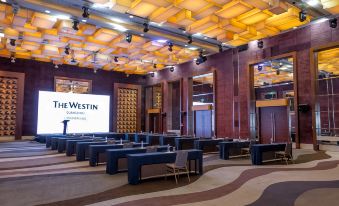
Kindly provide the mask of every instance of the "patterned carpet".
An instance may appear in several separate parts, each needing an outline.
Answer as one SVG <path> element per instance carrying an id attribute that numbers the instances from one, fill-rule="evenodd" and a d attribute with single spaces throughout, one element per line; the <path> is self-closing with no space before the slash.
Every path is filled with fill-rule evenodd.
<path id="1" fill-rule="evenodd" d="M 204 155 L 204 174 L 200 176 L 191 176 L 190 184 L 185 176 L 180 177 L 178 186 L 172 178 L 162 178 L 146 180 L 141 184 L 132 186 L 127 183 L 127 173 L 121 173 L 114 175 L 105 175 L 105 165 L 100 165 L 96 167 L 88 167 L 88 161 L 76 162 L 74 157 L 69 157 L 46 148 L 44 144 L 26 141 L 24 142 L 0 143 L 0 202 L 2 206 L 31 205 L 100 205 L 148 206 L 157 205 L 165 206 L 170 205 L 243 205 L 260 206 L 272 205 L 276 206 L 303 205 L 338 205 L 337 196 L 339 189 L 339 152 L 315 152 L 311 150 L 294 150 L 295 164 L 285 165 L 283 161 L 273 162 L 260 166 L 253 166 L 248 158 L 236 158 L 228 160 L 220 160 L 217 154 Z"/>

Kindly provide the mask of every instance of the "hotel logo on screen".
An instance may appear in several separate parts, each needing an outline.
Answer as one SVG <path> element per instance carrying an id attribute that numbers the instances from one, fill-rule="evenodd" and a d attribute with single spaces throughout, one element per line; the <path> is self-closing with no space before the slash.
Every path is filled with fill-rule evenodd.
<path id="1" fill-rule="evenodd" d="M 98 110 L 98 107 L 100 106 L 93 104 L 81 104 L 78 102 L 65 102 L 53 101 L 54 105 L 54 108 L 68 109 L 68 108 L 72 109 L 87 110 Z"/>

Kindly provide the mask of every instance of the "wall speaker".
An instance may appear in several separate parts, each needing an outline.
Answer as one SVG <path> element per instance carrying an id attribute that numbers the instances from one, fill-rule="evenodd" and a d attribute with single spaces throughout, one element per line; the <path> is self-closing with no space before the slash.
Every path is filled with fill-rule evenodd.
<path id="1" fill-rule="evenodd" d="M 306 104 L 299 104 L 298 107 L 298 111 L 302 113 L 306 113 L 311 110 L 311 109 L 310 105 Z"/>

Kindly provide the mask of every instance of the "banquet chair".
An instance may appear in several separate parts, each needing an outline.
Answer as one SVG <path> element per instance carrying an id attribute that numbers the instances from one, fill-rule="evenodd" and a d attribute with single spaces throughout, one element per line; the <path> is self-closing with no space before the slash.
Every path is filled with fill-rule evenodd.
<path id="1" fill-rule="evenodd" d="M 182 171 L 187 174 L 188 180 L 190 183 L 189 171 L 187 166 L 188 160 L 188 151 L 182 150 L 180 150 L 176 152 L 176 158 L 175 162 L 170 164 L 166 164 L 167 169 L 167 173 L 165 178 L 167 178 L 167 174 L 169 173 L 173 173 L 175 177 L 176 183 L 177 185 L 180 172 L 181 171 Z"/>
<path id="2" fill-rule="evenodd" d="M 283 151 L 279 151 L 275 152 L 275 157 L 277 158 L 281 158 L 282 162 L 284 159 L 285 161 L 288 166 L 288 161 L 291 160 L 293 164 L 294 163 L 292 151 L 292 143 L 286 143 L 285 150 Z"/>

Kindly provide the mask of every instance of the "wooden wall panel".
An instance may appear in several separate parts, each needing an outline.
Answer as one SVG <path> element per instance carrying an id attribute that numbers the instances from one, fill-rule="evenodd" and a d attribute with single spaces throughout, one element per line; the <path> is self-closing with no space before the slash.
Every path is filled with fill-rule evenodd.
<path id="1" fill-rule="evenodd" d="M 37 124 L 38 102 L 38 94 L 39 90 L 52 91 L 54 90 L 54 77 L 59 76 L 92 80 L 93 84 L 92 91 L 93 94 L 108 95 L 113 95 L 113 84 L 116 82 L 121 83 L 142 84 L 146 83 L 143 77 L 136 75 L 130 75 L 128 78 L 124 73 L 110 72 L 99 70 L 95 75 L 92 69 L 83 68 L 75 67 L 77 66 L 63 65 L 59 66 L 59 69 L 55 69 L 52 63 L 39 62 L 32 60 L 16 59 L 16 63 L 11 63 L 9 58 L 0 58 L 0 70 L 5 71 L 19 72 L 25 74 L 25 81 L 23 115 L 22 135 L 27 136 L 36 134 Z M 110 129 L 112 132 L 112 119 L 110 114 Z M 111 113 L 113 110 L 113 106 L 111 106 Z M 114 100 L 111 97 L 111 102 Z"/>
<path id="2" fill-rule="evenodd" d="M 198 66 L 194 62 L 190 62 L 178 65 L 173 73 L 168 70 L 157 72 L 154 78 L 148 77 L 147 84 L 151 85 L 163 81 L 170 81 L 177 80 L 181 78 L 188 78 L 196 75 L 210 72 L 214 68 L 217 74 L 216 85 L 216 105 L 217 109 L 216 116 L 217 126 L 216 131 L 218 136 L 239 136 L 246 137 L 250 135 L 249 121 L 250 95 L 250 83 L 249 66 L 250 62 L 257 61 L 292 52 L 296 52 L 297 59 L 296 60 L 298 84 L 298 99 L 300 99 L 300 103 L 310 104 L 314 109 L 314 92 L 311 87 L 314 83 L 314 77 L 311 72 L 310 53 L 311 48 L 328 44 L 332 42 L 339 41 L 339 28 L 330 28 L 327 21 L 315 24 L 302 28 L 294 30 L 269 38 L 264 39 L 264 49 L 258 49 L 256 41 L 250 42 L 249 47 L 247 51 L 237 52 L 237 49 L 232 49 L 208 57 L 207 62 Z M 313 130 L 312 127 L 312 112 L 299 115 L 300 135 L 301 143 L 312 143 Z M 237 79 L 239 78 L 239 89 L 235 88 Z M 239 77 L 235 73 L 239 67 Z M 235 127 L 237 123 L 239 123 L 239 127 Z"/>

